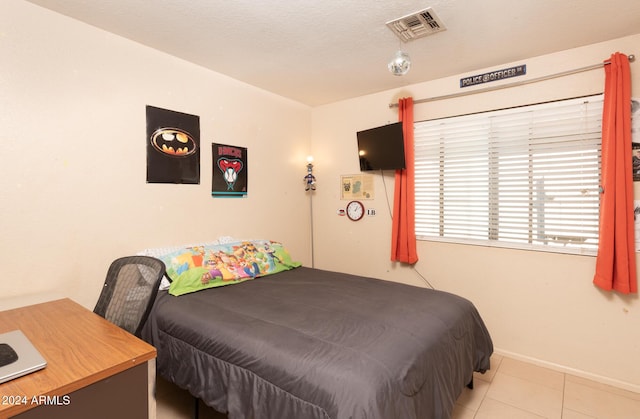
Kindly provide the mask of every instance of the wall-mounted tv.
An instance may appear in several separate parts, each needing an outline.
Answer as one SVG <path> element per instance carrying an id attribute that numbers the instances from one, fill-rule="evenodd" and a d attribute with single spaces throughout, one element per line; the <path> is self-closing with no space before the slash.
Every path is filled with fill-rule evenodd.
<path id="1" fill-rule="evenodd" d="M 405 169 L 404 139 L 402 127 L 402 122 L 398 122 L 362 131 L 357 132 L 357 136 L 359 159 L 360 167 L 361 171 L 382 170 L 390 170 Z"/>

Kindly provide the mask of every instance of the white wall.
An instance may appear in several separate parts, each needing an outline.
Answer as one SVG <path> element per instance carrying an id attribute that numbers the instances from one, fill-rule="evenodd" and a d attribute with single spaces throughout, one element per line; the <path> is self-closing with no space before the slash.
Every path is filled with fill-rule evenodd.
<path id="1" fill-rule="evenodd" d="M 315 265 L 319 268 L 344 271 L 422 286 L 426 286 L 421 274 L 436 288 L 460 294 L 474 302 L 487 324 L 499 352 L 634 390 L 640 391 L 640 303 L 637 296 L 626 297 L 615 293 L 602 292 L 592 285 L 595 257 L 556 254 L 420 241 L 418 247 L 420 260 L 413 269 L 390 262 L 390 242 L 391 220 L 388 201 L 393 199 L 393 173 L 376 174 L 376 200 L 364 201 L 365 207 L 376 209 L 377 215 L 354 223 L 335 213 L 348 202 L 340 200 L 339 175 L 359 173 L 355 135 L 356 131 L 397 121 L 397 108 L 391 109 L 387 106 L 401 97 L 427 98 L 460 92 L 459 79 L 472 73 L 456 76 L 335 103 L 313 109 L 313 153 L 315 157 L 318 189 L 314 199 Z M 469 96 L 415 105 L 415 120 L 421 120 L 603 92 L 604 70 L 599 69 L 548 81 Z M 639 54 L 640 34 L 608 42 L 486 69 L 478 69 L 474 74 L 518 64 L 527 64 L 527 76 L 491 84 L 510 83 L 600 63 L 616 51 Z M 640 63 L 632 65 L 634 96 L 640 95 Z"/>
<path id="2" fill-rule="evenodd" d="M 311 117 L 309 108 L 20 0 L 0 1 L 0 142 L 2 146 L 0 170 L 0 256 L 2 271 L 0 278 L 0 309 L 61 297 L 69 297 L 92 309 L 109 263 L 117 257 L 135 253 L 145 248 L 213 240 L 222 235 L 282 240 L 296 259 L 306 264 L 310 259 L 308 199 L 304 192 L 305 160 L 310 148 Z M 199 185 L 146 184 L 146 104 L 200 116 L 201 180 Z M 212 142 L 248 147 L 248 198 L 211 198 Z"/>

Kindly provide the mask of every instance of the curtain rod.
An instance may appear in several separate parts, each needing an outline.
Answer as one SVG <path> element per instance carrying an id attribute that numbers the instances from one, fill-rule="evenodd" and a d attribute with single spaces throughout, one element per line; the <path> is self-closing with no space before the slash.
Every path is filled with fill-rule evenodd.
<path id="1" fill-rule="evenodd" d="M 565 76 L 587 71 L 603 67 L 606 64 L 610 64 L 610 60 L 605 62 L 565 71 L 545 76 L 501 85 L 482 88 L 465 92 L 461 92 L 428 98 L 414 100 L 414 104 L 434 101 L 459 97 L 513 87 L 529 84 L 537 82 Z M 630 54 L 628 57 L 629 62 L 635 62 L 635 55 Z M 389 108 L 398 107 L 398 103 L 389 103 Z"/>

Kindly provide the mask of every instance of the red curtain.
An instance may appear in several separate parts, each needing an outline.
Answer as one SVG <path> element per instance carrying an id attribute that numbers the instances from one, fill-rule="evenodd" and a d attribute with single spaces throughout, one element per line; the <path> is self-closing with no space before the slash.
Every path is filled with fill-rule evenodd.
<path id="1" fill-rule="evenodd" d="M 595 285 L 604 290 L 614 290 L 624 294 L 637 293 L 634 222 L 631 135 L 631 89 L 630 68 L 627 56 L 616 52 L 605 65 L 605 84 L 602 129 L 602 192 L 600 209 L 599 244 L 596 262 L 596 270 L 593 281 Z"/>
<path id="2" fill-rule="evenodd" d="M 395 172 L 394 204 L 392 226 L 391 260 L 412 264 L 418 261 L 416 246 L 415 225 L 415 206 L 414 133 L 413 98 L 399 99 L 399 120 L 403 123 L 406 169 Z"/>

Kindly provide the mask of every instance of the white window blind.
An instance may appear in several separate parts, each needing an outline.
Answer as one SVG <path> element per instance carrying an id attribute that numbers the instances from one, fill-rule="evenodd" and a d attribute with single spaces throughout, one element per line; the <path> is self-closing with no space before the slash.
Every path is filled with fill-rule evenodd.
<path id="1" fill-rule="evenodd" d="M 415 123 L 416 231 L 418 239 L 435 240 L 575 253 L 596 254 L 598 240 L 598 230 L 602 95 L 587 97 Z"/>

